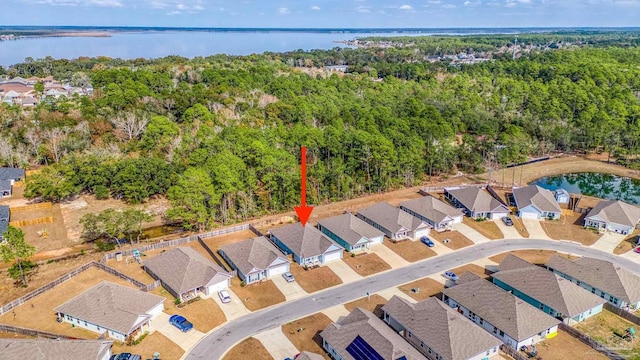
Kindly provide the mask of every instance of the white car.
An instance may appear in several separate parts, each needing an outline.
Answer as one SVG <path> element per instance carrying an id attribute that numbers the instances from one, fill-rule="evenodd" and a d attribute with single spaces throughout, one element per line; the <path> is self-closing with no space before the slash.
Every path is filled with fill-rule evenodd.
<path id="1" fill-rule="evenodd" d="M 222 303 L 227 303 L 231 302 L 231 298 L 227 290 L 220 290 L 218 293 L 219 296 Z"/>

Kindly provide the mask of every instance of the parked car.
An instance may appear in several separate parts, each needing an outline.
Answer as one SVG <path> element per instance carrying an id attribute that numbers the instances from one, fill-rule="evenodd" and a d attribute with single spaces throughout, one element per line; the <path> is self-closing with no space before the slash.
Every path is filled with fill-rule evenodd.
<path id="1" fill-rule="evenodd" d="M 639 246 L 635 248 L 634 251 L 636 253 L 640 253 L 640 246 Z"/>
<path id="2" fill-rule="evenodd" d="M 502 218 L 503 223 L 507 226 L 513 226 L 513 222 L 511 218 L 507 216 Z"/>
<path id="3" fill-rule="evenodd" d="M 433 241 L 425 236 L 424 236 L 420 238 L 420 241 L 429 247 L 434 247 L 434 245 Z"/>
<path id="4" fill-rule="evenodd" d="M 122 353 L 118 354 L 114 354 L 108 359 L 111 360 L 141 360 L 141 356 L 136 354 L 126 353 Z"/>
<path id="5" fill-rule="evenodd" d="M 184 332 L 188 332 L 189 331 L 193 328 L 193 324 L 188 321 L 187 319 L 182 316 L 178 315 L 172 315 L 169 320 L 171 324 L 178 328 L 180 330 Z"/>
<path id="6" fill-rule="evenodd" d="M 456 281 L 459 279 L 457 275 L 454 273 L 450 271 L 447 271 L 442 275 L 446 278 L 455 282 Z"/>
<path id="7" fill-rule="evenodd" d="M 231 302 L 231 298 L 228 292 L 228 291 L 223 289 L 218 292 L 219 297 L 222 303 L 227 303 Z"/>
<path id="8" fill-rule="evenodd" d="M 287 272 L 283 273 L 283 278 L 288 282 L 294 282 L 295 280 L 294 276 L 290 272 Z"/>

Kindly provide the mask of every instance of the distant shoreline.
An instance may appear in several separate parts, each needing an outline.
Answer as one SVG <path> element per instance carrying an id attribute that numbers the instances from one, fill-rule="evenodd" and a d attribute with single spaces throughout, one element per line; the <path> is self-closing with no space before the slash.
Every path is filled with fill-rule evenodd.
<path id="1" fill-rule="evenodd" d="M 95 32 L 81 31 L 73 32 L 66 31 L 68 32 L 53 32 L 49 34 L 33 35 L 28 35 L 22 36 L 23 38 L 42 37 L 110 37 L 113 35 L 109 32 Z"/>

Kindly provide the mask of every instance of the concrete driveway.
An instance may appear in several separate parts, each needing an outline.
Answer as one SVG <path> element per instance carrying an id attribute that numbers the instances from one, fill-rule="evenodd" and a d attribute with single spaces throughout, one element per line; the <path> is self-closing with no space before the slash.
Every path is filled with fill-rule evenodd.
<path id="1" fill-rule="evenodd" d="M 451 249 L 444 245 L 438 241 L 433 241 L 434 245 L 434 247 L 429 248 L 434 251 L 437 255 L 443 255 L 448 254 L 453 252 L 455 251 Z"/>
<path id="2" fill-rule="evenodd" d="M 521 219 L 526 228 L 529 234 L 530 238 L 539 239 L 543 239 L 552 240 L 547 234 L 542 227 L 540 220 L 528 219 Z"/>
<path id="3" fill-rule="evenodd" d="M 480 244 L 492 241 L 474 229 L 467 225 L 463 223 L 459 223 L 453 225 L 454 229 L 458 231 L 466 237 L 468 238 L 476 244 Z"/>
<path id="4" fill-rule="evenodd" d="M 281 275 L 277 275 L 271 278 L 273 282 L 283 294 L 287 301 L 297 299 L 304 296 L 308 295 L 308 293 L 302 289 L 300 285 L 295 281 L 290 283 L 285 280 Z"/>
<path id="5" fill-rule="evenodd" d="M 195 346 L 195 344 L 206 335 L 194 329 L 193 329 L 188 332 L 183 332 L 179 330 L 174 326 L 169 323 L 170 315 L 163 312 L 153 319 L 151 328 L 151 332 L 158 331 L 183 349 L 187 351 Z"/>
<path id="6" fill-rule="evenodd" d="M 228 289 L 228 292 L 231 298 L 232 299 L 230 303 L 222 303 L 217 293 L 214 293 L 211 297 L 218 305 L 221 309 L 225 315 L 228 321 L 230 321 L 245 315 L 251 313 L 244 305 L 241 299 L 232 291 Z"/>
<path id="7" fill-rule="evenodd" d="M 382 244 L 376 244 L 369 249 L 368 252 L 374 253 L 391 266 L 391 268 L 397 268 L 405 266 L 410 263 L 404 259 L 392 250 L 386 246 Z M 410 239 L 406 241 L 411 241 Z"/>
<path id="8" fill-rule="evenodd" d="M 341 279 L 344 284 L 360 280 L 363 277 L 357 273 L 342 260 L 338 260 L 332 261 L 324 265 L 327 266 Z"/>
<path id="9" fill-rule="evenodd" d="M 344 305 L 340 304 L 326 309 L 323 312 L 326 316 L 330 318 L 333 322 L 337 322 L 342 318 L 346 317 L 349 313 L 349 312 L 345 307 Z"/>
<path id="10" fill-rule="evenodd" d="M 412 303 L 416 303 L 416 300 L 415 300 L 405 293 L 396 287 L 392 287 L 379 292 L 377 294 L 384 298 L 388 300 L 390 300 L 394 295 L 402 298 Z"/>
<path id="11" fill-rule="evenodd" d="M 605 232 L 602 237 L 589 247 L 591 247 L 605 252 L 612 253 L 615 248 L 623 241 L 626 236 L 620 234 L 609 232 Z"/>
<path id="12" fill-rule="evenodd" d="M 498 227 L 503 234 L 505 238 L 514 238 L 512 239 L 523 238 L 520 234 L 516 229 L 516 223 L 512 226 L 506 226 L 502 220 L 495 220 L 495 222 Z"/>
<path id="13" fill-rule="evenodd" d="M 281 327 L 279 327 L 265 331 L 254 336 L 257 339 L 262 343 L 274 359 L 278 360 L 288 358 L 292 358 L 300 352 L 282 332 Z"/>

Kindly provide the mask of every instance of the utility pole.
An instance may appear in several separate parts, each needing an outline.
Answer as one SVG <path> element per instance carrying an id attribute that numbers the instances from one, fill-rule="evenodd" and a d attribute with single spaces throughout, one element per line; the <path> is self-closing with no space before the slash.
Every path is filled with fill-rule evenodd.
<path id="1" fill-rule="evenodd" d="M 516 58 L 517 41 L 517 35 L 515 35 L 513 51 L 512 59 L 515 60 Z"/>

